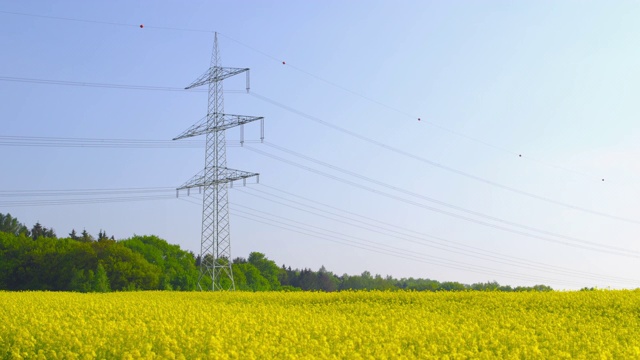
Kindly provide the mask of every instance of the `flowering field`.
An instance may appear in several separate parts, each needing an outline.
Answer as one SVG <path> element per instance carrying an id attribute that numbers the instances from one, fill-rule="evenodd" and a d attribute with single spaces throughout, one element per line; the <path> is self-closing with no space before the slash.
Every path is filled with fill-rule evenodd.
<path id="1" fill-rule="evenodd" d="M 0 292 L 0 359 L 177 358 L 185 359 L 318 358 L 516 358 L 520 359 L 577 358 L 640 358 L 640 291 L 592 291 L 584 292 L 511 293 L 483 292 L 450 292 L 428 293 L 405 292 L 267 293 L 132 292 L 99 294 L 28 292 L 16 293 Z"/>

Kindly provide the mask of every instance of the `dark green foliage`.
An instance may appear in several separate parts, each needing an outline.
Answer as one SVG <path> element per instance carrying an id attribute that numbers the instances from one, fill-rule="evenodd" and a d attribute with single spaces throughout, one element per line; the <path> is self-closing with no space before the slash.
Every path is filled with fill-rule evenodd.
<path id="1" fill-rule="evenodd" d="M 23 234 L 28 234 L 29 230 L 25 225 L 21 223 L 15 218 L 14 218 L 8 213 L 5 215 L 0 212 L 0 232 L 5 232 L 16 235 Z"/>
<path id="2" fill-rule="evenodd" d="M 147 262 L 143 256 L 114 241 L 92 242 L 86 243 L 69 239 L 59 239 L 40 237 L 35 241 L 23 234 L 17 236 L 9 233 L 0 233 L 0 289 L 11 290 L 57 290 L 92 291 L 126 290 L 131 288 L 149 290 L 158 288 L 161 269 Z"/>
<path id="3" fill-rule="evenodd" d="M 162 273 L 159 280 L 159 288 L 167 290 L 195 290 L 197 286 L 197 282 L 199 273 L 192 253 L 182 250 L 179 246 L 170 244 L 156 236 L 136 236 L 119 242 L 126 247 L 140 254 L 150 263 L 160 268 Z"/>
<path id="4" fill-rule="evenodd" d="M 93 235 L 92 237 L 90 234 L 85 230 L 87 229 L 83 229 L 81 236 L 78 240 L 85 242 L 89 242 L 94 241 Z"/>
<path id="5" fill-rule="evenodd" d="M 37 240 L 37 239 L 42 237 L 47 238 L 54 238 L 55 240 L 56 236 L 55 231 L 42 226 L 38 221 L 32 228 L 30 233 L 33 240 Z"/>
<path id="6" fill-rule="evenodd" d="M 69 286 L 69 290 L 79 292 L 91 292 L 91 286 L 93 282 L 94 274 L 92 270 L 75 270 Z"/>
<path id="7" fill-rule="evenodd" d="M 265 255 L 261 253 L 257 252 L 253 252 L 249 254 L 248 263 L 254 266 L 258 270 L 260 274 L 268 283 L 268 290 L 278 290 L 280 286 L 280 283 L 278 279 L 278 275 L 280 271 L 277 265 L 274 261 L 267 259 Z"/>
<path id="8" fill-rule="evenodd" d="M 419 291 L 435 291 L 439 290 L 440 284 L 437 280 L 425 279 L 403 278 L 397 282 L 398 288 L 406 290 Z"/>
<path id="9" fill-rule="evenodd" d="M 234 281 L 236 289 L 250 291 L 265 291 L 272 290 L 270 282 L 261 274 L 260 270 L 250 263 L 240 261 L 232 264 L 232 269 L 234 276 Z"/>
<path id="10" fill-rule="evenodd" d="M 98 292 L 140 290 L 176 290 L 189 291 L 198 289 L 199 263 L 208 264 L 214 262 L 210 254 L 202 258 L 154 236 L 135 236 L 129 239 L 118 241 L 108 237 L 105 231 L 100 230 L 97 241 L 84 229 L 79 237 L 73 229 L 68 238 L 57 239 L 53 230 L 36 223 L 30 233 L 25 226 L 9 215 L 0 215 L 0 290 L 33 290 Z M 279 267 L 262 253 L 252 252 L 247 259 L 238 257 L 231 263 L 236 289 L 250 291 L 301 291 L 379 290 L 384 291 L 404 290 L 424 291 L 553 291 L 549 286 L 517 287 L 501 286 L 496 281 L 467 285 L 456 282 L 439 282 L 435 280 L 407 278 L 398 280 L 389 276 L 373 275 L 368 271 L 352 276 L 345 274 L 339 277 L 322 267 L 317 271 Z M 203 277 L 200 282 L 203 289 L 211 289 L 211 278 Z M 221 278 L 224 287 L 230 285 L 230 278 Z"/>
<path id="11" fill-rule="evenodd" d="M 98 292 L 107 292 L 111 291 L 110 284 L 106 271 L 103 265 L 99 263 L 95 274 L 91 282 L 91 291 Z"/>
<path id="12" fill-rule="evenodd" d="M 102 240 L 104 241 L 90 243 L 96 251 L 98 260 L 102 262 L 104 267 L 107 272 L 110 284 L 113 290 L 150 290 L 159 288 L 161 272 L 159 267 L 149 263 L 141 254 L 135 252 L 121 244 L 111 240 Z"/>

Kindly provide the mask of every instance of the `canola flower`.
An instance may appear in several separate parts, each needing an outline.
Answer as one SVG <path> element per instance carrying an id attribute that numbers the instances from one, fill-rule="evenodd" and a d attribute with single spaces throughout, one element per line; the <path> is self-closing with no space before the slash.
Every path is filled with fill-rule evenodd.
<path id="1" fill-rule="evenodd" d="M 640 359 L 640 291 L 592 291 L 587 292 L 508 293 L 490 292 L 451 292 L 425 293 L 411 292 L 269 293 L 135 292 L 96 294 L 37 292 L 0 292 L 0 358 L 5 359 L 298 359 L 497 359 L 560 359 L 565 358 Z"/>

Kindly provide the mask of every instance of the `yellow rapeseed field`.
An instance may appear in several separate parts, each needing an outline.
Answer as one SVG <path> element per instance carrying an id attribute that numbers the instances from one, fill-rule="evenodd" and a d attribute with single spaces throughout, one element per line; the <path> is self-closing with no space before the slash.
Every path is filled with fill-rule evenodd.
<path id="1" fill-rule="evenodd" d="M 0 292 L 0 358 L 7 359 L 160 359 L 300 359 L 309 358 L 388 359 L 434 358 L 455 359 L 558 359 L 563 358 L 640 359 L 640 291 L 592 291 L 586 292 L 511 293 L 485 292 L 450 292 L 428 293 L 406 292 L 270 293 L 135 292 L 96 294 L 29 292 L 16 293 Z"/>

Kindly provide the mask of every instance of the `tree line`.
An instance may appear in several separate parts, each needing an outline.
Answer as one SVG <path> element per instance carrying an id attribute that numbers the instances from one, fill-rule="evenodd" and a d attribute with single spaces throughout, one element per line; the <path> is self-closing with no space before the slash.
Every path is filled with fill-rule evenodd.
<path id="1" fill-rule="evenodd" d="M 58 238 L 54 230 L 37 223 L 30 229 L 9 214 L 0 214 L 0 290 L 22 291 L 31 290 L 97 292 L 144 290 L 165 290 L 192 291 L 198 288 L 200 257 L 156 236 L 135 236 L 126 239 L 116 240 L 101 229 L 96 238 L 84 230 L 78 235 L 74 229 L 66 237 Z M 280 266 L 260 252 L 251 252 L 248 258 L 239 257 L 232 260 L 232 271 L 236 289 L 248 291 L 313 291 L 374 290 L 392 291 L 397 290 L 430 291 L 552 291 L 549 286 L 518 287 L 504 286 L 494 281 L 469 285 L 456 282 L 444 282 L 428 279 L 382 277 L 366 271 L 359 275 L 337 275 L 322 267 L 318 271 Z M 210 288 L 210 279 L 204 278 L 203 288 Z"/>

